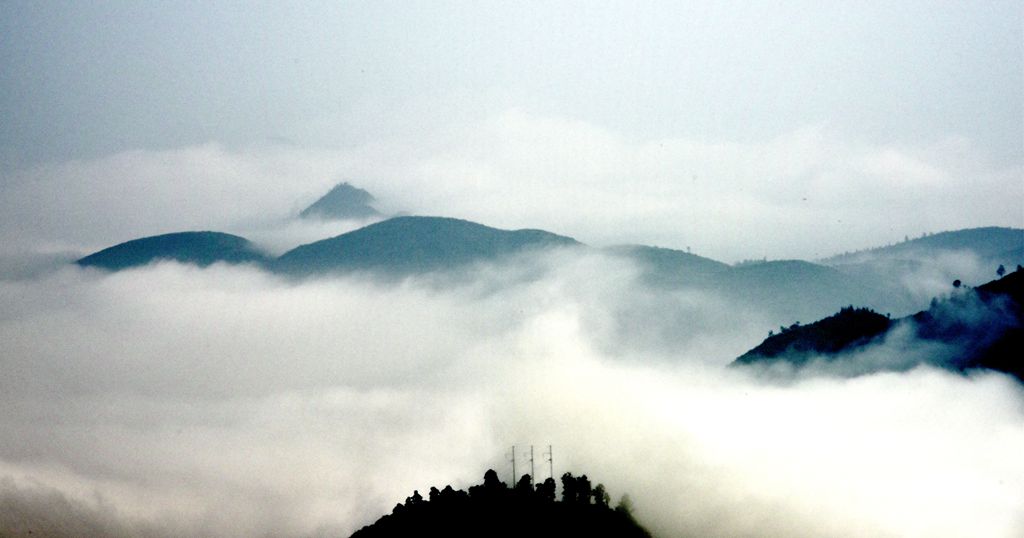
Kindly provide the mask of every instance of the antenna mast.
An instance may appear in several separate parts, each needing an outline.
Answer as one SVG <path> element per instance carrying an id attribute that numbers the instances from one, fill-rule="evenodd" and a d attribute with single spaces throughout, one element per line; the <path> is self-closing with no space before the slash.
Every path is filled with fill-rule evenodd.
<path id="1" fill-rule="evenodd" d="M 549 463 L 549 476 L 553 479 L 553 456 L 552 445 L 549 445 L 548 450 L 545 454 L 547 458 L 547 462 Z"/>

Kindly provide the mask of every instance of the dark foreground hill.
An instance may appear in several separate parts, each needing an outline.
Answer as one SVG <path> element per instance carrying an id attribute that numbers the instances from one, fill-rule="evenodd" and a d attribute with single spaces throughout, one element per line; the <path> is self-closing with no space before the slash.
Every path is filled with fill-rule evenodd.
<path id="1" fill-rule="evenodd" d="M 555 482 L 550 478 L 534 487 L 526 474 L 513 489 L 500 481 L 492 469 L 485 474 L 483 484 L 470 487 L 468 492 L 447 487 L 442 490 L 431 488 L 426 500 L 417 491 L 402 504 L 396 505 L 393 511 L 353 534 L 351 538 L 386 538 L 406 536 L 457 537 L 498 537 L 527 536 L 539 538 L 593 537 L 598 538 L 649 538 L 650 534 L 633 519 L 627 500 L 615 508 L 610 507 L 608 495 L 601 484 L 592 487 L 586 476 L 574 477 L 568 473 L 562 476 L 563 491 L 561 500 L 556 500 Z"/>
<path id="2" fill-rule="evenodd" d="M 864 351 L 892 336 L 897 340 L 890 351 L 894 356 L 887 362 L 874 363 L 876 369 L 903 369 L 922 363 L 962 372 L 975 369 L 989 369 L 1007 373 L 1024 382 L 1024 359 L 1021 352 L 1024 347 L 1024 271 L 1018 271 L 976 288 L 957 289 L 948 297 L 934 300 L 928 309 L 895 321 L 865 309 L 846 308 L 836 315 L 805 326 L 793 326 L 783 329 L 737 359 L 733 365 L 769 365 L 782 362 L 800 367 L 815 359 L 831 364 L 857 360 L 855 352 Z M 895 338 L 894 332 L 902 329 L 904 338 Z M 906 357 L 917 357 L 909 364 Z"/>
<path id="3" fill-rule="evenodd" d="M 285 253 L 271 265 L 275 271 L 295 275 L 372 270 L 388 274 L 406 274 L 458 268 L 475 262 L 490 261 L 529 250 L 551 247 L 580 246 L 574 239 L 539 230 L 502 230 L 463 220 L 439 217 L 409 217 L 392 218 L 342 235 L 301 246 Z"/>
<path id="4" fill-rule="evenodd" d="M 372 205 L 376 199 L 367 191 L 353 186 L 346 182 L 336 185 L 327 193 L 300 213 L 301 218 L 316 218 L 325 220 L 366 219 L 381 215 Z"/>
<path id="5" fill-rule="evenodd" d="M 205 267 L 217 262 L 232 263 L 264 263 L 268 259 L 251 242 L 241 237 L 224 233 L 207 231 L 173 233 L 137 239 L 118 244 L 77 260 L 79 266 L 96 267 L 114 271 L 143 265 L 162 260 L 171 260 Z"/>

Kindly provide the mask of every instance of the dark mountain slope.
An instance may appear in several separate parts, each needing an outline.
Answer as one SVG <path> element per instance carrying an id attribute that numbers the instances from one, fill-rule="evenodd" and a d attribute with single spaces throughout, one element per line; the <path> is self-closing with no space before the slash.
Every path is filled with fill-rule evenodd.
<path id="1" fill-rule="evenodd" d="M 242 237 L 218 232 L 206 231 L 172 233 L 136 239 L 113 246 L 77 260 L 79 266 L 96 267 L 114 271 L 148 264 L 158 260 L 170 260 L 204 266 L 219 262 L 232 263 L 263 263 L 268 260 L 252 243 Z"/>
<path id="2" fill-rule="evenodd" d="M 845 349 L 871 342 L 877 337 L 888 331 L 891 325 L 890 319 L 869 309 L 851 307 L 844 308 L 837 314 L 807 325 L 793 325 L 789 327 L 780 327 L 778 334 L 773 334 L 758 346 L 736 359 L 736 364 L 748 364 L 785 355 L 785 360 L 794 364 L 803 364 L 812 357 L 823 354 L 835 354 Z"/>
<path id="3" fill-rule="evenodd" d="M 627 505 L 612 509 L 608 504 L 608 496 L 601 484 L 593 488 L 586 476 L 574 477 L 568 473 L 562 477 L 563 491 L 562 501 L 556 500 L 555 483 L 551 478 L 533 487 L 527 474 L 513 489 L 499 481 L 495 472 L 491 469 L 485 475 L 483 484 L 470 487 L 468 492 L 447 487 L 442 490 L 432 487 L 426 500 L 417 491 L 402 504 L 398 504 L 391 513 L 354 533 L 351 538 L 387 538 L 404 536 L 471 537 L 502 537 L 525 536 L 541 538 L 562 538 L 574 536 L 601 538 L 649 538 L 650 534 L 634 520 Z"/>
<path id="4" fill-rule="evenodd" d="M 801 366 L 813 356 L 829 362 L 848 360 L 851 354 L 881 341 L 899 327 L 907 328 L 914 337 L 909 345 L 923 349 L 925 345 L 932 351 L 921 360 L 930 364 L 956 371 L 982 368 L 1005 372 L 1024 382 L 1024 360 L 1020 357 L 1024 345 L 1024 317 L 1021 312 L 1024 301 L 1024 271 L 1017 271 L 1002 278 L 974 289 L 959 289 L 946 299 L 933 301 L 929 309 L 891 323 L 885 318 L 866 310 L 846 309 L 834 316 L 804 327 L 793 327 L 768 339 L 736 360 L 733 365 L 769 364 L 780 361 Z M 908 366 L 894 357 L 891 365 L 878 365 L 882 369 L 901 369 Z M 904 355 L 911 355 L 912 348 L 899 351 Z"/>
<path id="5" fill-rule="evenodd" d="M 944 366 L 961 371 L 976 368 L 986 368 L 1008 373 L 1024 381 L 1024 311 L 1024 271 L 1018 271 L 974 289 L 955 294 L 945 301 L 935 301 L 929 309 L 915 314 L 912 319 L 917 336 L 925 341 L 938 342 L 957 349 L 957 353 L 946 360 Z"/>
<path id="6" fill-rule="evenodd" d="M 339 220 L 348 219 L 366 219 L 381 215 L 372 205 L 375 201 L 374 197 L 367 191 L 353 186 L 348 183 L 342 183 L 333 187 L 330 191 L 300 213 L 301 218 L 317 218 L 327 220 L 335 219 Z"/>
<path id="7" fill-rule="evenodd" d="M 581 245 L 573 239 L 539 230 L 506 231 L 463 220 L 438 217 L 397 217 L 331 238 L 298 247 L 282 255 L 273 265 L 274 270 L 290 274 L 301 275 L 330 272 L 372 270 L 393 274 L 406 274 L 458 268 L 474 262 L 494 260 L 531 249 Z"/>

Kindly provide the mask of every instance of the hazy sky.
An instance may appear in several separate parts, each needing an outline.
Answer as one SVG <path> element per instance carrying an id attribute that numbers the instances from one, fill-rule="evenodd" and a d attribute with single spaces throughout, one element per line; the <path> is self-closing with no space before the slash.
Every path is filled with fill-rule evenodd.
<path id="1" fill-rule="evenodd" d="M 23 228 L 54 230 L 33 242 L 68 243 L 87 249 L 150 233 L 202 226 L 246 232 L 257 214 L 287 215 L 342 178 L 365 187 L 399 210 L 470 218 L 502 227 L 543 227 L 593 243 L 641 242 L 694 250 L 729 261 L 749 257 L 814 257 L 947 229 L 986 225 L 1024 226 L 1024 40 L 1020 2 L 859 2 L 855 4 L 808 2 L 364 2 L 39 2 L 4 2 L 0 15 L 0 193 L 23 214 Z M 86 190 L 97 205 L 68 201 L 85 212 L 111 214 L 122 234 L 86 234 L 95 224 L 60 215 L 44 191 L 30 190 L 26 183 L 73 195 Z M 228 222 L 224 213 L 240 214 L 187 189 L 199 181 L 234 193 L 233 206 L 249 204 L 252 214 Z M 169 213 L 178 205 L 202 207 L 201 218 L 150 226 L 138 221 L 142 213 Z M 112 214 L 109 207 L 125 189 L 148 200 L 128 215 Z M 212 150 L 230 162 L 197 163 L 181 157 Z M 275 206 L 257 206 L 249 193 L 274 191 Z M 146 175 L 155 166 L 203 176 Z M 224 177 L 259 168 L 247 181 Z M 270 151 L 278 156 L 272 169 L 263 169 Z M 131 159 L 135 168 L 105 166 Z"/>
<path id="2" fill-rule="evenodd" d="M 855 5 L 811 2 L 520 2 L 500 4 L 487 2 L 7 2 L 2 10 L 2 144 L 6 152 L 31 159 L 94 156 L 129 149 L 170 148 L 213 141 L 235 144 L 279 140 L 332 146 L 364 143 L 398 132 L 429 137 L 431 129 L 467 116 L 513 107 L 590 123 L 642 140 L 678 136 L 725 142 L 760 141 L 810 125 L 828 125 L 853 138 L 878 143 L 925 143 L 962 135 L 1002 159 L 1020 159 L 1022 137 L 1022 32 L 1020 2 L 859 2 Z"/>

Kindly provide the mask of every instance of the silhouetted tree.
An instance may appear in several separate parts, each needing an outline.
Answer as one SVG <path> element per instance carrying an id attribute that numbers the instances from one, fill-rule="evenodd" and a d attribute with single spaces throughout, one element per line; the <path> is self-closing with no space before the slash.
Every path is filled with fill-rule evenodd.
<path id="1" fill-rule="evenodd" d="M 620 499 L 616 507 L 615 506 L 615 511 L 625 514 L 632 517 L 633 505 L 631 499 L 627 494 L 623 494 Z"/>
<path id="2" fill-rule="evenodd" d="M 440 493 L 438 497 L 439 504 L 452 504 L 462 502 L 468 499 L 468 493 L 462 490 L 455 490 L 448 484 Z"/>
<path id="3" fill-rule="evenodd" d="M 489 499 L 501 497 L 507 489 L 507 486 L 499 480 L 497 474 L 493 469 L 489 469 L 484 476 L 484 484 L 473 486 L 469 488 L 469 495 L 473 498 L 487 498 Z"/>
<path id="4" fill-rule="evenodd" d="M 605 488 L 604 484 L 597 484 L 594 488 L 592 494 L 595 504 L 601 507 L 606 508 L 609 506 L 610 497 Z"/>
<path id="5" fill-rule="evenodd" d="M 546 502 L 555 502 L 556 498 L 556 484 L 552 477 L 548 477 L 543 483 L 537 484 L 536 489 L 538 495 L 540 499 Z"/>
<path id="6" fill-rule="evenodd" d="M 562 490 L 562 503 L 574 503 L 577 497 L 577 482 L 571 473 L 567 472 L 561 476 Z"/>
<path id="7" fill-rule="evenodd" d="M 592 492 L 592 487 L 587 475 L 582 475 L 576 479 L 576 502 L 580 504 L 590 504 Z"/>
<path id="8" fill-rule="evenodd" d="M 961 282 L 959 279 L 955 279 L 957 280 L 954 280 L 953 285 L 954 288 L 960 288 L 962 283 Z"/>
<path id="9" fill-rule="evenodd" d="M 484 479 L 484 487 L 490 489 L 503 489 L 506 487 L 504 483 L 502 483 L 498 477 L 497 473 L 493 469 L 489 469 L 489 470 L 485 472 Z"/>
<path id="10" fill-rule="evenodd" d="M 1001 277 L 1005 274 L 1006 270 L 1004 266 L 1005 265 L 1000 264 L 997 269 L 996 272 L 999 277 Z"/>
<path id="11" fill-rule="evenodd" d="M 532 483 L 532 477 L 528 474 L 524 474 L 520 479 L 513 490 L 518 494 L 525 497 L 529 497 L 533 492 Z"/>

